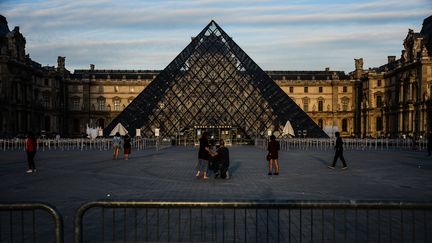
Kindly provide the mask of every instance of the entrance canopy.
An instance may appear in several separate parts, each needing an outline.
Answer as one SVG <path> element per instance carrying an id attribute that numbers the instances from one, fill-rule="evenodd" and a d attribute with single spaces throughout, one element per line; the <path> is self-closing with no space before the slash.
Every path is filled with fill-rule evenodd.
<path id="1" fill-rule="evenodd" d="M 114 136 L 118 131 L 122 137 L 123 136 L 127 134 L 128 132 L 124 126 L 120 123 L 118 123 L 112 130 L 111 129 L 110 136 Z"/>

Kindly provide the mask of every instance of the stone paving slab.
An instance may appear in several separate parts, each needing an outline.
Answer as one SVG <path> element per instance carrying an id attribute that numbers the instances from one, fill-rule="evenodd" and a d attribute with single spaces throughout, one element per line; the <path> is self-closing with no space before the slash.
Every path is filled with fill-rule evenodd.
<path id="1" fill-rule="evenodd" d="M 432 159 L 423 152 L 389 151 L 346 151 L 345 156 L 350 169 L 343 171 L 339 160 L 336 170 L 328 170 L 327 165 L 331 163 L 333 156 L 332 151 L 300 151 L 280 152 L 280 176 L 267 176 L 267 163 L 265 159 L 266 151 L 250 146 L 230 147 L 231 157 L 231 169 L 232 178 L 228 180 L 215 179 L 203 180 L 194 178 L 194 169 L 197 159 L 197 149 L 193 147 L 174 147 L 159 151 L 151 150 L 133 151 L 130 160 L 112 160 L 112 151 L 54 151 L 38 152 L 36 156 L 37 173 L 26 174 L 26 158 L 24 152 L 0 152 L 0 201 L 44 201 L 56 206 L 65 218 L 65 230 L 66 236 L 72 232 L 73 217 L 76 209 L 84 202 L 103 199 L 126 200 L 134 199 L 141 200 L 169 200 L 178 201 L 187 200 L 200 201 L 239 200 L 366 200 L 370 199 L 381 200 L 425 201 L 432 199 Z"/>

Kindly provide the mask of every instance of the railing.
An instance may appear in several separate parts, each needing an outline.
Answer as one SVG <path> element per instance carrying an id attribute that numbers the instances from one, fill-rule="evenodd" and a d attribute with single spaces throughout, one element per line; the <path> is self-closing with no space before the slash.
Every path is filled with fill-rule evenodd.
<path id="1" fill-rule="evenodd" d="M 105 138 L 89 139 L 85 138 L 77 139 L 70 139 L 65 138 L 61 139 L 37 139 L 37 145 L 38 151 L 44 151 L 59 150 L 63 151 L 78 150 L 101 150 L 99 151 L 107 150 L 111 150 L 113 147 L 113 143 L 112 139 Z M 159 140 L 159 142 L 157 138 L 133 138 L 131 141 L 132 148 L 138 150 L 153 149 L 163 149 L 171 146 L 171 141 Z M 25 151 L 25 139 L 0 139 L 0 151 L 9 151 L 18 150 Z"/>
<path id="2" fill-rule="evenodd" d="M 63 243 L 63 221 L 61 215 L 54 207 L 44 203 L 35 202 L 23 203 L 1 203 L 0 204 L 0 242 L 50 242 Z M 46 220 L 48 215 L 52 216 L 52 221 Z"/>
<path id="3" fill-rule="evenodd" d="M 432 238 L 432 219 L 431 215 L 432 203 L 406 203 L 386 201 L 296 201 L 274 202 L 175 202 L 100 201 L 84 204 L 78 210 L 75 217 L 75 243 L 90 242 L 171 242 L 225 242 L 368 242 L 430 242 Z"/>
<path id="4" fill-rule="evenodd" d="M 345 150 L 427 150 L 427 140 L 423 139 L 415 141 L 408 139 L 390 139 L 386 138 L 368 139 L 370 138 L 363 139 L 347 138 L 343 139 L 344 145 L 343 145 Z M 281 150 L 287 151 L 292 150 L 333 150 L 335 143 L 335 139 L 319 138 L 288 138 L 278 140 L 280 144 Z M 260 148 L 267 149 L 267 144 L 268 140 L 264 139 L 255 139 L 255 146 Z"/>

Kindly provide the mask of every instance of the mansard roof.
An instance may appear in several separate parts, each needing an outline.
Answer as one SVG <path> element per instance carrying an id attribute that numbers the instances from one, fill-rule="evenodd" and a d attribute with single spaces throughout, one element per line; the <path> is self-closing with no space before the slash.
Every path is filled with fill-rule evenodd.
<path id="1" fill-rule="evenodd" d="M 124 75 L 126 79 L 137 79 L 139 75 L 141 79 L 152 79 L 163 70 L 121 70 L 99 69 L 92 70 L 88 69 L 77 69 L 71 76 L 72 79 L 82 79 L 86 77 L 90 77 L 94 75 L 96 79 L 106 79 L 109 75 L 111 79 L 122 79 Z M 327 71 L 316 71 L 312 70 L 304 71 L 300 71 L 270 70 L 267 71 L 263 70 L 274 80 L 333 80 L 335 74 L 338 80 L 350 79 L 349 75 L 348 75 L 343 71 L 335 71 L 331 70 Z"/>

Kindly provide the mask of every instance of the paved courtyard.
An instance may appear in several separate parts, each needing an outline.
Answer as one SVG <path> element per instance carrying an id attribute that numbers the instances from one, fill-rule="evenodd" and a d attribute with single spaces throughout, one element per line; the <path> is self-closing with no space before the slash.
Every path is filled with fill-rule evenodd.
<path id="1" fill-rule="evenodd" d="M 228 180 L 215 179 L 199 180 L 194 177 L 194 170 L 198 149 L 191 147 L 174 147 L 158 151 L 152 150 L 134 151 L 129 161 L 112 159 L 111 151 L 52 151 L 38 152 L 36 156 L 37 173 L 25 174 L 27 167 L 25 152 L 0 152 L 0 201 L 43 201 L 54 205 L 64 215 L 66 239 L 72 233 L 71 227 L 75 210 L 84 202 L 103 199 L 128 200 L 132 199 L 143 200 L 206 201 L 235 200 L 290 200 L 295 199 L 316 200 L 365 200 L 369 199 L 384 200 L 427 201 L 432 198 L 432 158 L 426 156 L 426 152 L 402 151 L 345 151 L 345 157 L 349 165 L 349 170 L 341 170 L 340 160 L 335 171 L 327 168 L 333 157 L 333 151 L 302 151 L 280 152 L 280 176 L 267 176 L 267 163 L 265 159 L 266 151 L 250 146 L 230 147 L 232 179 Z"/>

